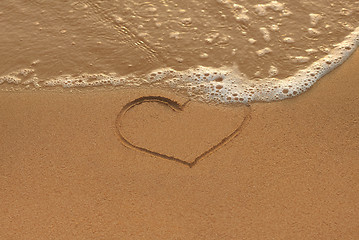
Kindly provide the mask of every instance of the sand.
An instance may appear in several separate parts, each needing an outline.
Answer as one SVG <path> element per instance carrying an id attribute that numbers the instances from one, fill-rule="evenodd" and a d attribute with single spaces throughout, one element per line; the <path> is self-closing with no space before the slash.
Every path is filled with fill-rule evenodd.
<path id="1" fill-rule="evenodd" d="M 359 52 L 356 52 L 347 62 L 322 79 L 308 92 L 298 97 L 280 102 L 251 104 L 251 119 L 237 137 L 190 168 L 185 165 L 126 147 L 120 141 L 116 131 L 116 119 L 123 106 L 134 99 L 145 96 L 163 96 L 184 104 L 187 98 L 152 89 L 140 89 L 76 93 L 46 92 L 0 93 L 0 154 L 0 239 L 358 239 L 359 198 L 359 122 L 359 83 L 358 72 Z M 156 103 L 144 103 L 133 108 L 123 120 L 124 134 L 134 143 L 156 151 L 190 161 L 200 153 L 220 140 L 241 122 L 244 116 L 243 107 L 228 107 L 205 104 L 191 101 L 182 112 L 176 113 L 164 105 Z"/>
<path id="2" fill-rule="evenodd" d="M 67 74 L 73 76 L 102 73 L 107 75 L 146 74 L 155 69 L 166 67 L 184 70 L 199 64 L 212 67 L 236 65 L 249 76 L 260 79 L 268 76 L 268 70 L 275 65 L 279 70 L 278 77 L 285 77 L 325 55 L 327 48 L 340 41 L 351 31 L 350 26 L 358 26 L 358 2 L 329 1 L 293 3 L 289 0 L 281 1 L 299 12 L 293 19 L 299 25 L 287 24 L 284 12 L 268 10 L 266 17 L 252 23 L 244 22 L 246 12 L 231 1 L 161 1 L 144 2 L 139 0 L 123 1 L 0 1 L 0 76 L 11 74 L 20 78 L 22 84 L 6 83 L 0 85 L 0 239 L 67 239 L 253 239 L 359 239 L 359 99 L 358 50 L 341 66 L 318 81 L 310 90 L 296 97 L 283 101 L 245 105 L 207 104 L 188 98 L 186 94 L 153 87 L 103 87 L 83 89 L 65 89 L 45 86 L 43 81 Z M 274 20 L 279 23 L 280 31 L 271 29 L 271 41 L 266 41 L 256 29 Z M 328 14 L 318 23 L 310 25 L 308 12 L 337 11 L 334 20 Z M 272 56 L 257 57 L 256 50 L 269 46 L 274 50 Z M 310 55 L 310 61 L 298 64 L 288 60 L 304 54 Z M 318 29 L 327 35 L 310 36 L 307 27 Z M 290 36 L 297 41 L 285 43 L 281 38 Z M 321 50 L 308 54 L 304 51 L 307 47 Z M 258 14 L 250 9 L 248 16 L 254 19 Z M 257 43 L 247 43 L 252 38 L 257 38 Z M 152 3 L 159 7 L 154 11 Z M 303 22 L 298 16 L 306 16 Z M 294 27 L 300 29 L 293 34 Z"/>

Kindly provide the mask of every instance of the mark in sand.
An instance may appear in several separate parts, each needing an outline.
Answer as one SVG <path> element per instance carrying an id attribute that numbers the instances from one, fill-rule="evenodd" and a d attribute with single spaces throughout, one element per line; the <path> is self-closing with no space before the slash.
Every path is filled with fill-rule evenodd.
<path id="1" fill-rule="evenodd" d="M 168 107 L 175 112 L 179 112 L 183 111 L 190 100 L 186 101 L 184 104 L 180 104 L 177 102 L 168 98 L 159 96 L 145 96 L 136 99 L 126 104 L 122 109 L 118 115 L 116 119 L 116 125 L 117 133 L 119 137 L 122 144 L 128 147 L 138 151 L 144 152 L 162 159 L 174 161 L 187 166 L 191 168 L 197 164 L 201 160 L 208 156 L 232 140 L 240 134 L 245 126 L 248 124 L 251 118 L 251 108 L 249 105 L 246 107 L 245 116 L 241 123 L 228 135 L 211 147 L 196 157 L 193 161 L 189 162 L 183 160 L 179 158 L 154 151 L 134 144 L 129 141 L 123 134 L 121 130 L 123 125 L 122 120 L 128 111 L 141 104 L 147 102 L 154 102 L 162 104 Z"/>

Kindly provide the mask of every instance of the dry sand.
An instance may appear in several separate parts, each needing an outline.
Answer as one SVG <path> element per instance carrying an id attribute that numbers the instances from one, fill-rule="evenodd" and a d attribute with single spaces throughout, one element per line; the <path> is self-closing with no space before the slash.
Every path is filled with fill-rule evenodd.
<path id="1" fill-rule="evenodd" d="M 252 104 L 251 120 L 235 139 L 191 168 L 180 163 L 160 158 L 122 146 L 116 131 L 116 118 L 123 106 L 136 98 L 148 95 L 159 95 L 170 98 L 182 103 L 186 100 L 181 97 L 150 89 L 89 93 L 30 92 L 20 93 L 0 93 L 0 154 L 0 239 L 359 239 L 359 173 L 359 97 L 359 81 L 358 72 L 359 52 L 356 52 L 346 63 L 322 79 L 308 92 L 298 97 L 281 102 Z M 125 135 L 135 143 L 159 152 L 190 160 L 209 146 L 215 144 L 243 120 L 243 107 L 234 108 L 190 102 L 182 112 L 175 113 L 165 106 L 154 103 L 145 103 L 134 108 L 125 117 L 123 125 Z"/>

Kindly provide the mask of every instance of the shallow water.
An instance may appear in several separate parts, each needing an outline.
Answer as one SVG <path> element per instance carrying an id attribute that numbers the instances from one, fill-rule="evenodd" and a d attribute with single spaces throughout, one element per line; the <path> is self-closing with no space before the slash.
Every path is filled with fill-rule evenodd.
<path id="1" fill-rule="evenodd" d="M 0 2 L 0 51 L 2 55 L 0 60 L 0 88 L 4 90 L 47 89 L 55 86 L 84 88 L 89 87 L 112 86 L 116 88 L 127 86 L 150 86 L 166 88 L 184 93 L 204 101 L 236 102 L 267 101 L 279 100 L 298 95 L 308 89 L 321 77 L 342 63 L 357 47 L 359 34 L 359 1 L 346 0 L 340 1 L 323 0 L 315 1 L 258 1 L 254 3 L 248 0 L 186 1 L 169 1 L 161 0 L 146 2 L 137 0 L 131 1 L 71 1 L 59 2 L 14 0 Z"/>

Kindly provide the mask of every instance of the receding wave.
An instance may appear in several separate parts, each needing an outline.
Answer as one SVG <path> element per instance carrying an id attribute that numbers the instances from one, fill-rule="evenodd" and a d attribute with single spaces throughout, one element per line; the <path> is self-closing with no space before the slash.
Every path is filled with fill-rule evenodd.
<path id="1" fill-rule="evenodd" d="M 323 0 L 317 1 L 314 5 L 286 0 L 280 1 L 267 1 L 261 4 L 254 4 L 247 0 L 239 1 L 219 0 L 215 3 L 205 1 L 201 4 L 192 2 L 181 6 L 170 1 L 165 4 L 161 1 L 150 3 L 138 1 L 123 2 L 125 9 L 121 4 L 101 1 L 80 1 L 81 4 L 69 4 L 69 11 L 78 11 L 75 19 L 96 23 L 98 30 L 104 32 L 103 40 L 95 43 L 103 50 L 98 52 L 99 72 L 91 73 L 84 70 L 80 73 L 65 72 L 44 77 L 36 66 L 50 64 L 58 51 L 49 47 L 47 55 L 34 61 L 30 65 L 0 76 L 0 90 L 11 90 L 72 88 L 83 89 L 99 89 L 105 86 L 112 86 L 112 89 L 127 87 L 148 87 L 163 88 L 179 92 L 205 102 L 214 101 L 224 103 L 246 103 L 256 101 L 274 101 L 294 97 L 308 90 L 315 82 L 341 64 L 354 52 L 359 42 L 359 2 L 347 1 L 334 1 L 330 4 Z M 68 58 L 59 56 L 57 61 L 61 60 L 65 69 L 72 69 Z M 80 48 L 73 50 L 73 62 L 76 62 L 76 52 L 82 62 L 84 59 Z M 119 60 L 114 50 L 112 56 L 107 49 L 120 49 L 123 54 Z M 93 47 L 93 42 L 89 40 L 83 43 Z M 111 33 L 117 34 L 121 41 L 117 40 Z M 68 30 L 61 30 L 61 34 L 66 35 Z M 21 32 L 26 39 L 28 32 Z M 74 40 L 71 45 L 77 45 Z M 41 48 L 35 50 L 41 53 Z M 28 5 L 32 9 L 36 6 Z M 73 64 L 73 68 L 80 67 Z"/>

